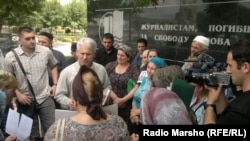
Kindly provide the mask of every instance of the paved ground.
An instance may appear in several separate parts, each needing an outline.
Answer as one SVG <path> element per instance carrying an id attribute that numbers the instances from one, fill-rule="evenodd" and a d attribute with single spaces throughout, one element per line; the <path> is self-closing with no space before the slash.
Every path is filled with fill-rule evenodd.
<path id="1" fill-rule="evenodd" d="M 60 51 L 66 56 L 71 56 L 71 43 L 69 42 L 54 42 L 53 47 L 54 45 L 53 49 Z"/>

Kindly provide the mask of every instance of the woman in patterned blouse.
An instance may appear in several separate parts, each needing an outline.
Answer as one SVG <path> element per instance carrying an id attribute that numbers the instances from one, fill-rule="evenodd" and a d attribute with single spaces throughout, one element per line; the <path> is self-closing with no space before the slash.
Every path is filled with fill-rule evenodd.
<path id="1" fill-rule="evenodd" d="M 110 96 L 113 101 L 109 104 L 114 103 L 118 104 L 119 108 L 118 109 L 118 115 L 122 117 L 125 121 L 127 124 L 131 135 L 132 132 L 132 124 L 130 120 L 130 111 L 132 107 L 132 101 L 133 95 L 129 94 L 128 95 L 127 86 L 129 79 L 132 79 L 135 83 L 139 75 L 139 69 L 132 63 L 133 57 L 134 56 L 132 50 L 129 46 L 125 45 L 120 45 L 118 48 L 117 56 L 117 60 L 109 63 L 105 66 L 109 76 L 111 83 L 112 91 L 110 95 Z"/>
<path id="2" fill-rule="evenodd" d="M 73 82 L 73 87 L 72 85 L 73 93 L 73 103 L 75 110 L 76 108 L 77 113 L 68 119 L 65 119 L 64 126 L 58 122 L 63 120 L 57 120 L 48 130 L 45 135 L 45 141 L 58 140 L 60 139 L 55 136 L 64 138 L 61 140 L 74 141 L 128 141 L 130 140 L 126 124 L 122 118 L 116 115 L 112 115 L 104 112 L 101 106 L 103 95 L 103 90 L 102 85 L 95 71 L 90 68 L 83 65 L 80 69 Z M 64 131 L 60 130 L 57 129 L 64 129 Z"/>

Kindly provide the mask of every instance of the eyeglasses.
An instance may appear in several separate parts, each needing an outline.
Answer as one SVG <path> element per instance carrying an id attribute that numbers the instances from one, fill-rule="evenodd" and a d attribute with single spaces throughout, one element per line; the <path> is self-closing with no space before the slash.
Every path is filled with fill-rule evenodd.
<path id="1" fill-rule="evenodd" d="M 32 39 L 33 40 L 35 40 L 35 37 L 34 36 L 32 37 L 23 38 L 27 41 L 28 41 Z"/>

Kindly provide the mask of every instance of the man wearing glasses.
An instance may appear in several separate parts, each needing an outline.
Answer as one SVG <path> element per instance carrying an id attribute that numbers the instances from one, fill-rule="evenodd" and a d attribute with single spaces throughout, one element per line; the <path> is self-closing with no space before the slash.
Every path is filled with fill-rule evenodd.
<path id="1" fill-rule="evenodd" d="M 46 131 L 55 120 L 55 105 L 53 100 L 51 96 L 54 96 L 56 88 L 58 77 L 58 73 L 56 63 L 57 65 L 57 61 L 50 49 L 39 45 L 36 45 L 35 34 L 33 29 L 29 27 L 21 27 L 18 32 L 20 46 L 14 49 L 17 54 L 17 56 L 20 60 L 24 69 L 26 76 L 25 76 L 20 67 L 15 57 L 13 52 L 11 51 L 7 53 L 3 63 L 3 69 L 11 73 L 16 77 L 18 82 L 18 86 L 15 92 L 16 97 L 19 103 L 23 105 L 30 105 L 35 98 L 36 103 L 35 112 L 34 116 L 30 116 L 33 118 L 33 125 L 31 133 L 31 138 L 41 137 L 39 133 L 38 116 L 40 117 L 42 127 L 44 134 Z M 50 68 L 51 74 L 53 81 L 53 85 L 51 88 L 49 84 L 48 68 Z M 35 97 L 33 95 L 28 85 L 27 79 L 29 80 L 33 89 Z"/>

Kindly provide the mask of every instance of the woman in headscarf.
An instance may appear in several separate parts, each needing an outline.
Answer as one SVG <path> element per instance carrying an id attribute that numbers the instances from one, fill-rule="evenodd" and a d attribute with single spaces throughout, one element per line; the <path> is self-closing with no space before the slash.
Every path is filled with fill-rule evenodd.
<path id="1" fill-rule="evenodd" d="M 141 114 L 142 124 L 147 125 L 191 125 L 192 123 L 187 110 L 183 102 L 177 94 L 165 88 L 160 88 L 155 87 L 150 90 L 144 97 L 141 102 Z"/>
<path id="2" fill-rule="evenodd" d="M 99 141 L 103 140 L 104 141 L 129 141 L 129 135 L 126 123 L 122 119 L 122 118 L 116 115 L 112 115 L 104 112 L 101 106 L 103 95 L 103 91 L 102 84 L 99 79 L 95 71 L 90 68 L 83 65 L 80 69 L 73 82 L 73 105 L 77 112 L 76 114 L 72 116 L 68 119 L 64 119 L 64 122 L 60 119 L 55 122 L 48 130 L 45 135 L 45 141 L 60 140 L 55 137 L 62 137 L 62 140 L 83 141 L 90 141 L 94 140 Z M 63 129 L 59 130 L 56 129 Z"/>
<path id="3" fill-rule="evenodd" d="M 185 75 L 180 66 L 176 65 L 168 65 L 170 66 L 163 67 L 156 70 L 153 75 L 152 78 L 153 85 L 156 87 L 161 87 L 170 89 L 172 81 L 175 79 L 173 78 L 178 78 L 183 80 L 185 79 Z"/>
<path id="4" fill-rule="evenodd" d="M 174 78 L 184 79 L 184 74 L 180 67 L 176 65 L 172 65 L 157 69 L 154 73 L 152 77 L 152 81 L 154 88 L 148 91 L 148 92 L 144 97 L 141 102 L 141 114 L 142 124 L 149 125 L 153 124 L 154 125 L 168 125 L 172 124 L 177 125 L 181 125 L 192 124 L 192 121 L 189 114 L 188 110 L 185 105 L 183 101 L 177 94 L 172 91 L 167 89 L 170 85 Z"/>
<path id="5" fill-rule="evenodd" d="M 146 73 L 147 75 L 143 77 L 140 84 L 138 84 L 139 86 L 137 90 L 135 92 L 132 103 L 132 107 L 130 115 L 131 122 L 136 124 L 138 125 L 140 121 L 140 104 L 141 100 L 148 91 L 152 88 L 152 84 L 151 80 L 154 73 L 157 68 L 165 67 L 167 65 L 164 59 L 163 59 L 159 57 L 154 57 L 150 59 L 148 63 Z"/>
<path id="6" fill-rule="evenodd" d="M 148 49 L 147 56 L 147 60 L 146 58 L 147 61 L 144 65 L 140 67 L 140 71 L 143 71 L 147 69 L 147 67 L 148 63 L 151 58 L 156 57 L 160 55 L 159 51 L 156 49 L 150 49 L 149 51 Z"/>

